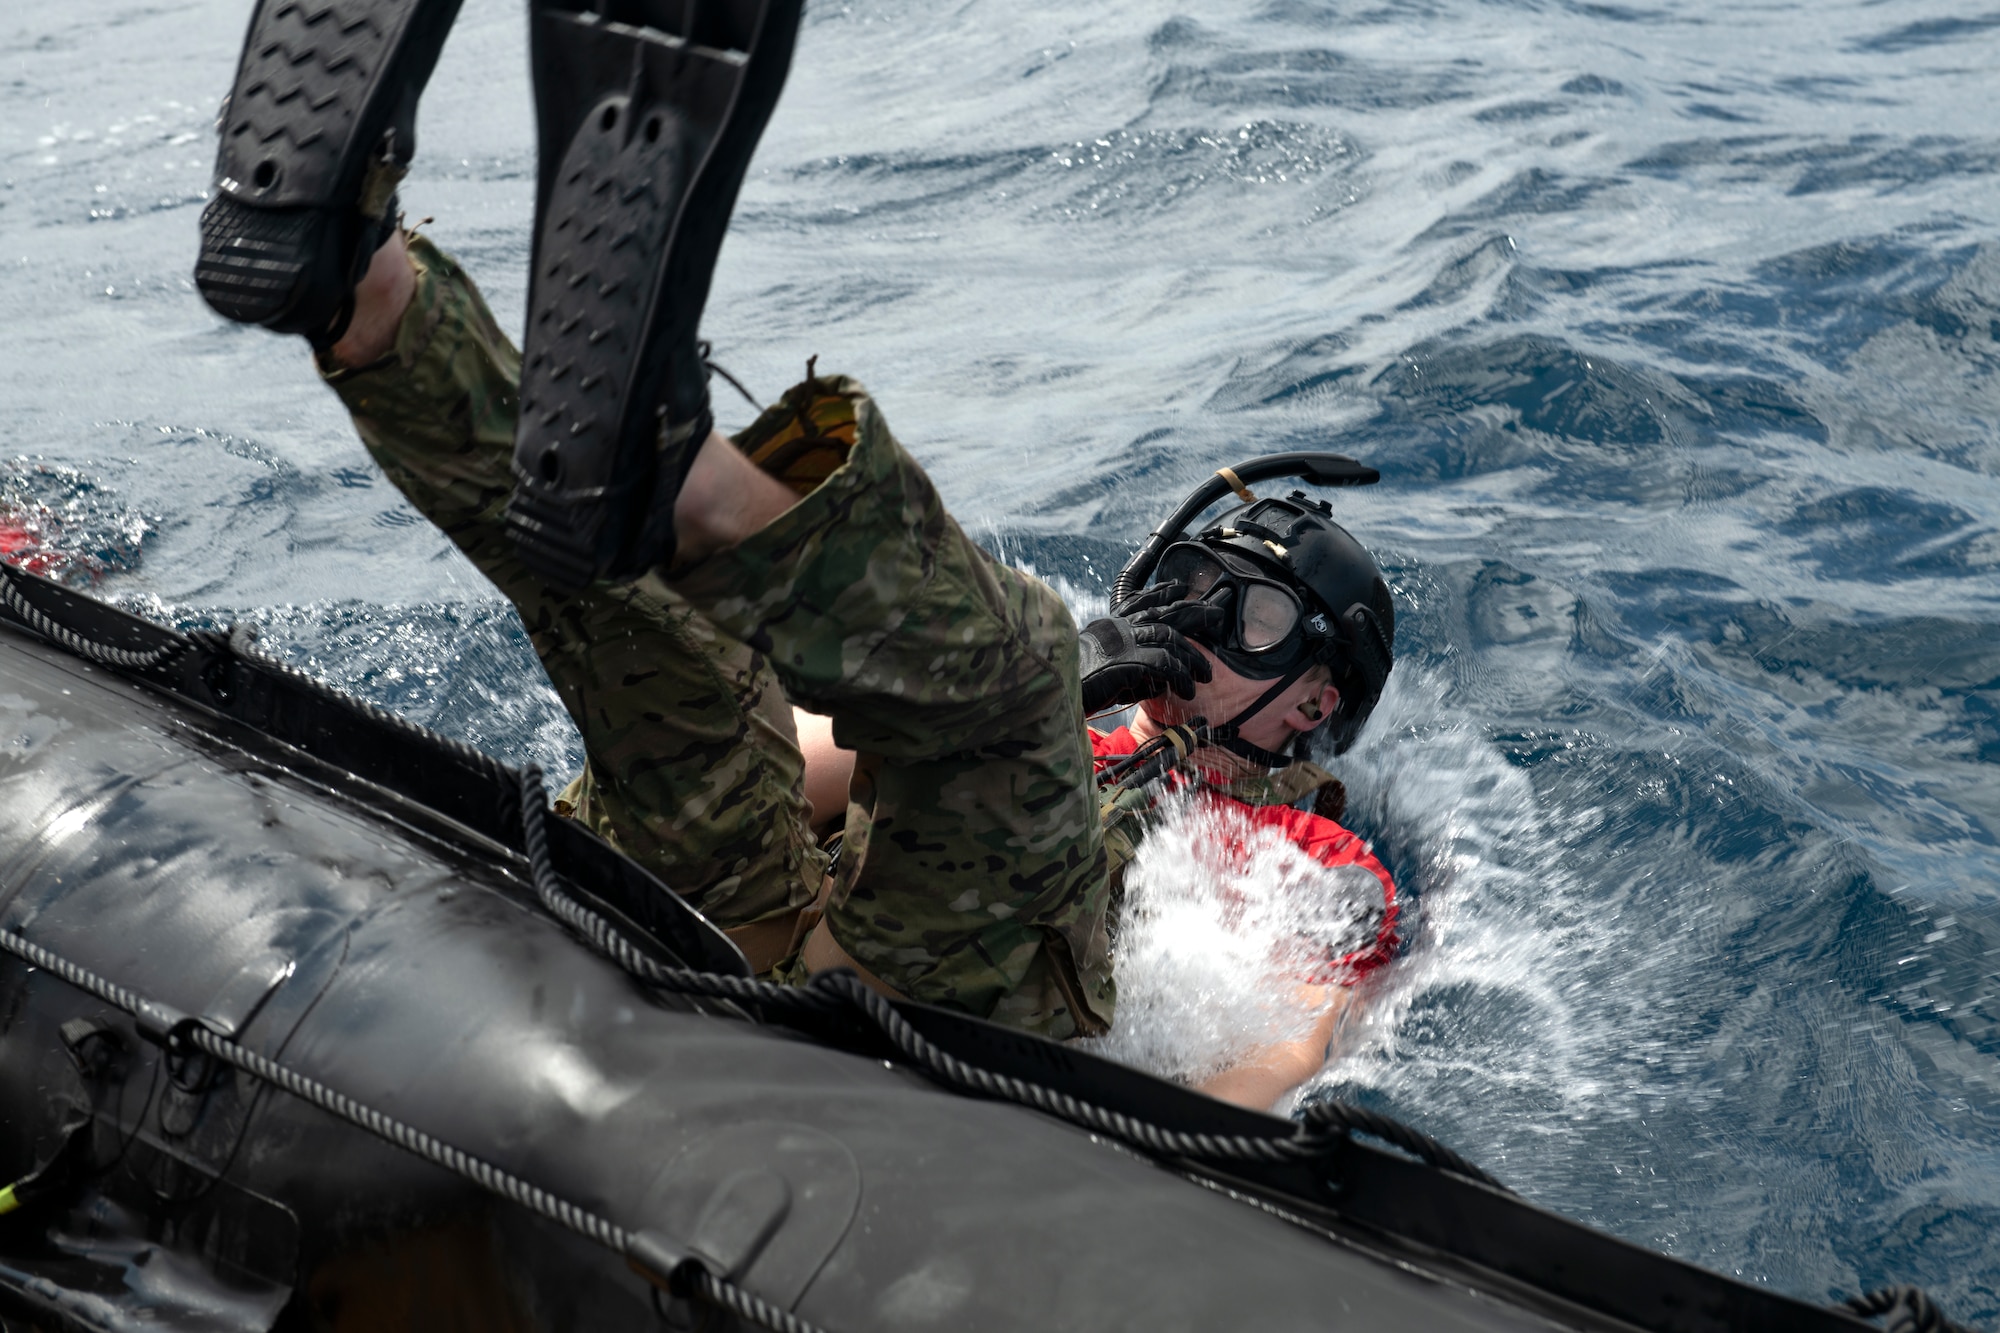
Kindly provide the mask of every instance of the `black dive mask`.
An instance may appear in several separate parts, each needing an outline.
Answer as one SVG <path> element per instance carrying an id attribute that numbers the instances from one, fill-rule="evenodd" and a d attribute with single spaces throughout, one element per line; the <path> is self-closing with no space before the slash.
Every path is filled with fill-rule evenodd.
<path id="1" fill-rule="evenodd" d="M 1327 615 L 1307 602 L 1290 584 L 1275 578 L 1250 558 L 1195 541 L 1182 541 L 1169 546 L 1162 554 L 1157 569 L 1158 582 L 1185 584 L 1187 600 L 1231 606 L 1230 629 L 1223 642 L 1202 641 L 1229 669 L 1248 679 L 1263 680 L 1295 675 L 1326 658 L 1336 647 L 1336 635 Z"/>

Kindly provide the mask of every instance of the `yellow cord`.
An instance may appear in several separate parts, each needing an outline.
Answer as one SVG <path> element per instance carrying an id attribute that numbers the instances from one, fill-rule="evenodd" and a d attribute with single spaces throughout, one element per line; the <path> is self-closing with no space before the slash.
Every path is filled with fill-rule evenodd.
<path id="1" fill-rule="evenodd" d="M 16 1188 L 13 1184 L 0 1190 L 0 1217 L 14 1211 L 19 1207 L 21 1202 L 16 1193 Z"/>

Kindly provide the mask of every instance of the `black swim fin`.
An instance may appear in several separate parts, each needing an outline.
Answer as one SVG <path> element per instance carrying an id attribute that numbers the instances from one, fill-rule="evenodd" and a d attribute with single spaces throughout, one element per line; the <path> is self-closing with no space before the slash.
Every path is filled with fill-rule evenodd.
<path id="1" fill-rule="evenodd" d="M 202 214 L 202 246 L 194 276 L 207 303 L 229 319 L 329 341 L 344 327 L 349 299 L 375 250 L 395 225 L 394 190 L 414 152 L 416 108 L 462 0 L 260 0 L 251 18 L 234 85 L 219 121 L 220 141 L 211 199 Z"/>
<path id="2" fill-rule="evenodd" d="M 531 38 L 540 150 L 538 206 L 509 527 L 527 565 L 560 587 L 635 577 L 674 554 L 673 500 L 712 424 L 697 332 L 714 265 L 742 178 L 788 72 L 803 0 L 603 0 L 592 13 L 556 0 L 531 0 Z"/>

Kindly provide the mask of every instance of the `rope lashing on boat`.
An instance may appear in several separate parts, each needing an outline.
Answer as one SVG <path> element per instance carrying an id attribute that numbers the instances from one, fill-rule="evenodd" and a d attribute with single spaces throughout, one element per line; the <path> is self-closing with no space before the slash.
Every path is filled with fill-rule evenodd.
<path id="1" fill-rule="evenodd" d="M 642 1277 L 671 1295 L 715 1306 L 772 1333 L 822 1333 L 817 1326 L 709 1271 L 699 1255 L 658 1232 L 629 1230 L 507 1171 L 222 1036 L 200 1020 L 120 986 L 10 931 L 0 931 L 0 948 L 133 1016 L 142 1035 L 177 1056 L 198 1052 L 253 1076 L 621 1255 Z"/>
<path id="2" fill-rule="evenodd" d="M 12 569 L 0 560 L 0 595 L 7 607 L 40 634 L 90 661 L 131 670 L 143 670 L 157 666 L 192 646 L 185 638 L 148 652 L 137 652 L 99 643 L 79 634 L 58 622 L 36 607 L 26 598 Z"/>
<path id="3" fill-rule="evenodd" d="M 982 1097 L 1026 1106 L 1092 1131 L 1115 1137 L 1157 1156 L 1210 1162 L 1247 1161 L 1274 1163 L 1317 1159 L 1330 1155 L 1354 1131 L 1382 1139 L 1433 1166 L 1504 1191 L 1499 1181 L 1442 1143 L 1391 1118 L 1336 1102 L 1313 1103 L 1292 1134 L 1263 1136 L 1195 1133 L 1170 1129 L 1029 1080 L 988 1070 L 955 1057 L 924 1037 L 883 997 L 846 969 L 820 973 L 803 988 L 717 975 L 661 963 L 631 944 L 607 920 L 573 898 L 563 888 L 549 858 L 545 823 L 548 813 L 541 772 L 531 766 L 519 774 L 523 831 L 535 891 L 546 909 L 640 981 L 676 993 L 754 1002 L 782 1011 L 812 1010 L 821 1014 L 843 1005 L 859 1011 L 914 1065 L 948 1087 Z"/>

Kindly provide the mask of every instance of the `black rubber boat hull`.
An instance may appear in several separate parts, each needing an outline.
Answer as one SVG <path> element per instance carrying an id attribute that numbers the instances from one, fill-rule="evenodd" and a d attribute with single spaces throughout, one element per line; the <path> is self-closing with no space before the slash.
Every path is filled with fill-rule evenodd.
<path id="1" fill-rule="evenodd" d="M 654 999 L 537 908 L 498 796 L 482 805 L 447 747 L 358 721 L 336 743 L 379 755 L 390 781 L 364 780 L 283 740 L 339 730 L 283 679 L 196 652 L 138 678 L 88 663 L 0 620 L 0 927 L 235 1034 L 238 1041 L 608 1217 L 738 1256 L 739 1284 L 837 1333 L 910 1329 L 1857 1329 L 1865 1325 L 1610 1239 L 1505 1195 L 1356 1142 L 1322 1169 L 1286 1168 L 1194 1183 L 1181 1171 L 1037 1113 L 954 1095 L 838 1032 L 824 1042 L 685 1001 Z M 651 1289 L 613 1254 L 248 1076 L 172 1068 L 124 1015 L 42 971 L 0 959 L 0 1177 L 68 1182 L 0 1221 L 0 1308 L 49 1328 L 614 1329 L 660 1327 Z M 904 1012 L 962 1057 L 1037 1075 L 1098 1101 L 1221 1132 L 1269 1132 L 1271 1122 L 1035 1040 L 913 1005 Z M 36 601 L 131 647 L 166 634 L 39 583 Z M 727 946 L 676 908 L 651 933 L 726 967 Z M 567 851 L 572 876 L 604 871 L 601 846 Z M 432 785 L 461 820 L 397 793 Z"/>

